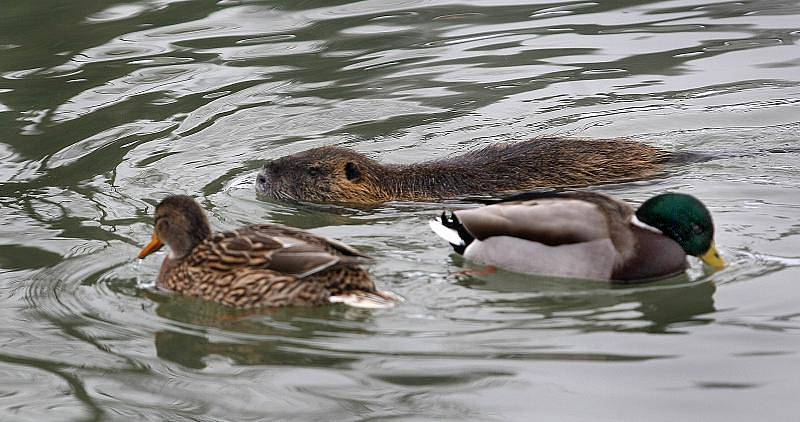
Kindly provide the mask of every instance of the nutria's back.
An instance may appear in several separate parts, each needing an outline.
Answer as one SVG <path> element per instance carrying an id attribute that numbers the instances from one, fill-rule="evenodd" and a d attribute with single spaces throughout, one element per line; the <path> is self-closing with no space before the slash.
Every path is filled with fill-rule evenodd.
<path id="1" fill-rule="evenodd" d="M 634 141 L 618 139 L 605 140 L 547 137 L 522 142 L 497 144 L 458 155 L 432 161 L 405 165 L 380 163 L 352 150 L 341 147 L 320 147 L 267 162 L 258 174 L 256 186 L 258 192 L 270 198 L 318 202 L 376 203 L 394 200 L 431 200 L 471 195 L 491 195 L 547 187 L 574 187 L 641 179 L 655 176 L 672 156 L 666 151 Z"/>

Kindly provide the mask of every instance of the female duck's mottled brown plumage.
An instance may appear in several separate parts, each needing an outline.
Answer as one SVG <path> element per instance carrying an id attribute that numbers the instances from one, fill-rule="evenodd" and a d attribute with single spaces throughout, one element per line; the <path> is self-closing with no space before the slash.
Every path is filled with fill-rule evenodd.
<path id="1" fill-rule="evenodd" d="M 442 159 L 404 165 L 380 163 L 350 149 L 330 146 L 312 149 L 270 161 L 264 165 L 257 177 L 256 190 L 269 198 L 319 202 L 336 202 L 368 204 L 396 200 L 431 200 L 471 195 L 491 195 L 549 187 L 586 186 L 642 179 L 656 176 L 675 155 L 655 147 L 633 141 L 621 139 L 596 140 L 558 137 L 544 137 L 516 143 L 501 143 Z"/>
<path id="2" fill-rule="evenodd" d="M 152 242 L 138 255 L 143 258 L 167 243 L 172 252 L 163 262 L 158 278 L 158 286 L 186 295 L 197 297 L 240 308 L 298 305 L 310 306 L 336 302 L 354 303 L 379 306 L 389 304 L 394 296 L 377 291 L 366 270 L 360 265 L 367 257 L 356 250 L 340 242 L 300 230 L 279 225 L 254 225 L 231 231 L 212 234 L 205 214 L 196 202 L 187 196 L 169 196 L 156 207 L 155 228 Z"/>

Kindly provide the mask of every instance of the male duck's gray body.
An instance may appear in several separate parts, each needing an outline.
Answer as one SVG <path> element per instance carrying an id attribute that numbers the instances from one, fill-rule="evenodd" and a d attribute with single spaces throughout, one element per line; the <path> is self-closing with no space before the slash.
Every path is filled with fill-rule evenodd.
<path id="1" fill-rule="evenodd" d="M 687 268 L 686 252 L 676 241 L 666 236 L 659 230 L 638 221 L 632 208 L 626 203 L 601 194 L 585 192 L 571 192 L 558 194 L 530 194 L 531 199 L 506 202 L 479 208 L 455 211 L 451 222 L 445 217 L 431 223 L 431 227 L 469 260 L 515 272 L 575 278 L 629 282 L 662 278 L 682 272 Z"/>

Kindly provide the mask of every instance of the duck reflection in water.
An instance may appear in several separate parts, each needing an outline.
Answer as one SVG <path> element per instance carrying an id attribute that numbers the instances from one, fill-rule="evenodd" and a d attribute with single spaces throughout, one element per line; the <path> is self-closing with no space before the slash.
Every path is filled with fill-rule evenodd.
<path id="1" fill-rule="evenodd" d="M 585 280 L 572 280 L 542 276 L 523 275 L 502 271 L 489 275 L 465 275 L 460 277 L 459 283 L 467 288 L 483 290 L 481 295 L 487 300 L 480 306 L 491 309 L 505 308 L 503 312 L 522 312 L 540 315 L 551 324 L 557 322 L 558 327 L 591 330 L 625 331 L 655 333 L 682 333 L 681 328 L 691 325 L 705 325 L 713 322 L 712 313 L 716 311 L 713 296 L 716 290 L 713 280 L 692 281 L 688 275 L 684 274 L 664 280 L 637 286 L 611 285 Z M 514 292 L 520 295 L 520 299 L 492 299 L 489 292 L 504 293 Z"/>
<path id="2" fill-rule="evenodd" d="M 190 368 L 201 369 L 206 367 L 208 358 L 212 356 L 221 356 L 239 365 L 288 365 L 330 367 L 344 366 L 358 360 L 339 355 L 335 356 L 301 343 L 315 338 L 319 329 L 328 333 L 345 330 L 347 335 L 368 333 L 361 328 L 352 328 L 372 319 L 372 313 L 367 310 L 348 307 L 298 308 L 282 308 L 242 310 L 184 297 L 153 294 L 153 299 L 158 302 L 156 312 L 159 316 L 175 321 L 179 325 L 213 327 L 225 331 L 226 340 L 211 339 L 205 330 L 162 330 L 155 333 L 154 341 L 158 357 Z M 348 324 L 346 329 L 337 324 L 329 324 L 331 320 L 341 322 L 342 318 L 355 324 Z"/>

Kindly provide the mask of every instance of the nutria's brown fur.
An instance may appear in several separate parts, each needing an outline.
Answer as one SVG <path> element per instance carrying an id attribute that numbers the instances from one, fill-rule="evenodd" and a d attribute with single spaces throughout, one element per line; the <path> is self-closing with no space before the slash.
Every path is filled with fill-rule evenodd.
<path id="1" fill-rule="evenodd" d="M 267 162 L 259 173 L 255 189 L 269 198 L 318 202 L 332 202 L 366 204 L 397 200 L 431 200 L 469 195 L 492 195 L 548 187 L 574 187 L 641 179 L 654 176 L 672 156 L 669 152 L 634 141 L 617 139 L 607 140 L 594 140 L 553 137 L 545 137 L 522 142 L 497 144 L 458 155 L 437 160 L 405 165 L 380 163 L 350 149 L 331 146 L 312 149 Z"/>

